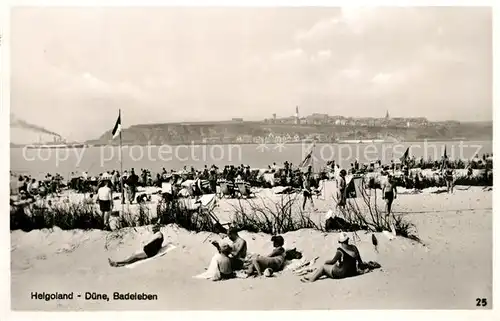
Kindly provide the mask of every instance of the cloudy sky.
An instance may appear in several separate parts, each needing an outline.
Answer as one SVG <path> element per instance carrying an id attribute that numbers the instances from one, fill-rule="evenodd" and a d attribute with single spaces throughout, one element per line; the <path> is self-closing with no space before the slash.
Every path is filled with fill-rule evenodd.
<path id="1" fill-rule="evenodd" d="M 15 8 L 11 17 L 11 110 L 16 116 L 76 140 L 95 138 L 113 126 L 120 107 L 125 128 L 133 124 L 181 121 L 222 120 L 238 117 L 250 120 L 292 115 L 297 104 L 303 116 L 314 112 L 350 116 L 384 116 L 387 109 L 394 116 L 425 116 L 432 120 L 492 120 L 492 13 L 488 8 L 266 8 L 259 9 L 179 8 L 42 8 Z"/>

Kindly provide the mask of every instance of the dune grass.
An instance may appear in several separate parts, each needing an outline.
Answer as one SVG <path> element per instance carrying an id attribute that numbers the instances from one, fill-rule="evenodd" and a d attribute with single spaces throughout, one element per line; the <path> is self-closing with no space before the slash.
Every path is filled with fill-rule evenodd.
<path id="1" fill-rule="evenodd" d="M 237 203 L 233 205 L 233 215 L 230 225 L 242 230 L 273 235 L 281 234 L 302 229 L 313 229 L 321 231 L 335 230 L 352 231 L 362 230 L 378 232 L 390 230 L 393 225 L 398 235 L 418 240 L 415 227 L 412 223 L 405 218 L 400 216 L 386 217 L 384 211 L 379 209 L 373 198 L 363 189 L 361 197 L 349 200 L 346 207 L 338 217 L 344 222 L 339 226 L 327 226 L 319 220 L 314 221 L 301 207 L 302 196 L 298 194 L 291 194 L 281 195 L 278 200 L 272 200 L 260 197 L 251 199 L 239 199 Z M 63 230 L 80 229 L 86 230 L 93 229 L 103 229 L 103 218 L 95 205 L 82 202 L 71 204 L 67 203 L 47 204 L 43 206 L 36 204 L 24 207 L 16 206 L 11 206 L 10 221 L 10 229 L 28 231 L 36 229 L 52 228 L 56 226 Z M 117 228 L 134 227 L 155 224 L 174 224 L 189 231 L 223 233 L 226 229 L 216 220 L 216 216 L 210 210 L 191 210 L 185 207 L 182 202 L 175 201 L 161 202 L 157 205 L 157 215 L 152 215 L 147 205 L 139 204 L 139 210 L 135 213 L 126 210 L 118 218 Z"/>
<path id="2" fill-rule="evenodd" d="M 351 198 L 347 199 L 346 206 L 342 209 L 338 208 L 337 222 L 341 222 L 342 226 L 342 230 L 352 231 L 363 230 L 374 232 L 390 231 L 395 230 L 396 234 L 416 241 L 421 242 L 418 236 L 418 232 L 415 225 L 406 217 L 398 215 L 386 215 L 385 209 L 380 209 L 381 204 L 377 204 L 376 195 L 371 195 L 377 191 L 363 188 L 359 190 L 360 195 L 356 198 Z M 334 225 L 326 230 L 335 230 L 337 226 Z M 335 205 L 337 202 L 336 198 L 333 197 Z"/>
<path id="3" fill-rule="evenodd" d="M 282 195 L 277 202 L 271 200 L 262 198 L 239 200 L 237 204 L 233 206 L 234 213 L 232 221 L 232 224 L 239 229 L 254 232 L 262 232 L 268 234 L 275 235 L 307 228 L 322 230 L 321 226 L 317 224 L 298 206 L 299 202 L 299 196 L 295 194 Z"/>

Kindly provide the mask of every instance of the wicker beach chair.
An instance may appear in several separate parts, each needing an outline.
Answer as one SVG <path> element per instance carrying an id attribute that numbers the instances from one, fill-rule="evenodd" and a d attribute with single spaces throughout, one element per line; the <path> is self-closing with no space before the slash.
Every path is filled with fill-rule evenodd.
<path id="1" fill-rule="evenodd" d="M 220 188 L 220 197 L 233 197 L 234 195 L 234 184 L 231 182 L 226 180 L 222 180 L 219 182 Z"/>
<path id="2" fill-rule="evenodd" d="M 237 188 L 239 195 L 239 197 L 244 197 L 248 198 L 252 196 L 253 192 L 252 194 L 250 187 L 250 184 L 244 181 L 236 181 L 235 184 Z"/>

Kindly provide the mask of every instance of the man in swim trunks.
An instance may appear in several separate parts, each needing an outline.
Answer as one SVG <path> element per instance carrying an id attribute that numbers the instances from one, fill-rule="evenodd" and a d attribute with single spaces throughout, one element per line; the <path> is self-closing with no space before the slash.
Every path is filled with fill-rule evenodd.
<path id="1" fill-rule="evenodd" d="M 387 179 L 387 180 L 383 182 L 382 187 L 382 196 L 383 198 L 386 202 L 386 217 L 390 215 L 391 213 L 392 204 L 394 200 L 397 196 L 397 192 L 395 182 L 393 178 L 392 174 L 388 174 Z"/>
<path id="2" fill-rule="evenodd" d="M 109 229 L 109 217 L 113 207 L 113 199 L 111 187 L 111 183 L 108 179 L 108 181 L 103 182 L 103 186 L 98 189 L 97 195 L 97 199 L 99 204 L 100 210 L 103 216 L 104 227 Z"/>
<path id="3" fill-rule="evenodd" d="M 155 256 L 159 251 L 162 247 L 163 241 L 164 241 L 164 237 L 160 230 L 160 225 L 154 225 L 152 229 L 153 233 L 154 233 L 153 237 L 148 244 L 145 245 L 142 250 L 138 252 L 126 259 L 121 261 L 113 261 L 108 258 L 109 264 L 114 267 L 120 267 L 126 265 Z"/>
<path id="4" fill-rule="evenodd" d="M 303 197 L 304 197 L 302 206 L 302 210 L 305 210 L 306 205 L 308 199 L 311 204 L 312 208 L 316 211 L 312 197 L 312 191 L 311 187 L 312 175 L 311 171 L 309 171 L 303 175 Z"/>
<path id="5" fill-rule="evenodd" d="M 347 192 L 347 186 L 345 177 L 347 173 L 343 168 L 339 173 L 339 177 L 336 179 L 337 189 L 337 207 L 343 212 L 345 208 L 346 204 Z"/>

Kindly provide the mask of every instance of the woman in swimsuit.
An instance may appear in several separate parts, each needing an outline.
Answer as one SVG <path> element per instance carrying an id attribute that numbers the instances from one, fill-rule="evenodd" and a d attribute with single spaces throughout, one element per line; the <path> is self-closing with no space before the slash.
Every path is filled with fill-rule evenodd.
<path id="1" fill-rule="evenodd" d="M 339 237 L 340 248 L 338 246 L 335 256 L 332 260 L 326 261 L 324 265 L 313 272 L 312 276 L 301 279 L 302 282 L 314 282 L 324 275 L 330 278 L 336 279 L 340 279 L 354 276 L 358 274 L 357 265 L 365 266 L 361 258 L 357 247 L 348 243 L 349 238 L 346 233 L 342 232 Z"/>
<path id="2" fill-rule="evenodd" d="M 267 256 L 259 256 L 253 259 L 247 271 L 247 276 L 251 276 L 256 272 L 258 276 L 262 276 L 262 272 L 268 268 L 272 269 L 273 273 L 274 272 L 280 271 L 283 267 L 285 260 L 286 253 L 283 247 L 284 243 L 283 237 L 278 235 L 271 238 L 274 248 L 272 252 Z"/>
<path id="3" fill-rule="evenodd" d="M 142 260 L 155 256 L 159 251 L 162 247 L 164 237 L 160 230 L 160 226 L 158 225 L 153 226 L 153 231 L 154 235 L 152 240 L 148 244 L 144 246 L 142 250 L 126 259 L 121 261 L 113 261 L 108 258 L 109 264 L 114 267 L 118 267 L 133 263 Z"/>

